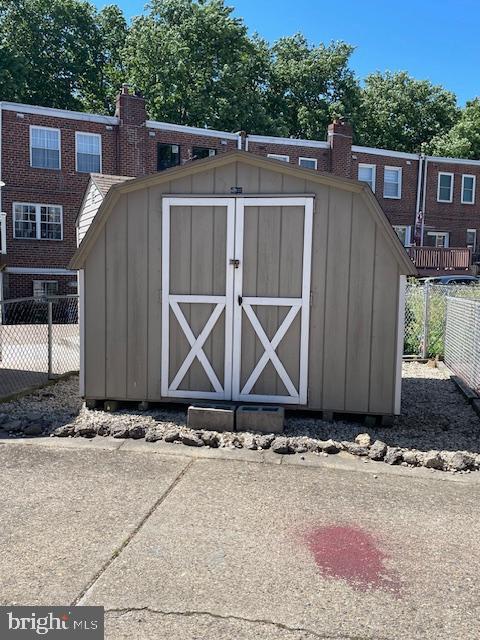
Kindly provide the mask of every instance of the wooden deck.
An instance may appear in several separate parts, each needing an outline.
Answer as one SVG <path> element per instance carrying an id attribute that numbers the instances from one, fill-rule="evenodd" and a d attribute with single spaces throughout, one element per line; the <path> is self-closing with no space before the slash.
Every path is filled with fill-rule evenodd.
<path id="1" fill-rule="evenodd" d="M 421 275 L 448 273 L 456 272 L 465 274 L 470 272 L 472 261 L 472 254 L 471 249 L 465 247 L 453 248 L 430 247 L 422 246 L 412 246 L 405 249 Z"/>

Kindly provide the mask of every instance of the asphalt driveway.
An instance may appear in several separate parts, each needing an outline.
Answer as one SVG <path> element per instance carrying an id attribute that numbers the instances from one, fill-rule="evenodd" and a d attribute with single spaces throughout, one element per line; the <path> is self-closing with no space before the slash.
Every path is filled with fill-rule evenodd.
<path id="1" fill-rule="evenodd" d="M 106 608 L 106 639 L 231 640 L 256 639 L 308 640 L 322 638 L 441 638 L 472 640 L 480 637 L 480 588 L 478 584 L 478 560 L 480 556 L 480 481 L 478 474 L 456 477 L 414 469 L 402 469 L 340 457 L 334 461 L 304 456 L 250 458 L 247 452 L 192 451 L 172 445 L 155 446 L 99 438 L 92 441 L 50 439 L 0 444 L 0 604 L 99 604 Z"/>

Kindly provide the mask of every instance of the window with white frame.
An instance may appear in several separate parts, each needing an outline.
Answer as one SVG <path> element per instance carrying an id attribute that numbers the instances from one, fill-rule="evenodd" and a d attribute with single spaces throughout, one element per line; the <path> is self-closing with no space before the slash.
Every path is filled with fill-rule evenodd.
<path id="1" fill-rule="evenodd" d="M 428 231 L 426 234 L 425 245 L 427 246 L 434 247 L 445 248 L 449 246 L 449 232 L 444 232 Z"/>
<path id="2" fill-rule="evenodd" d="M 475 204 L 475 198 L 476 176 L 467 174 L 462 174 L 462 181 L 461 204 Z"/>
<path id="3" fill-rule="evenodd" d="M 290 159 L 288 155 L 271 154 L 267 154 L 267 157 L 270 158 L 281 161 L 285 162 L 289 162 L 289 158 Z"/>
<path id="4" fill-rule="evenodd" d="M 376 165 L 370 164 L 359 163 L 358 168 L 358 180 L 367 183 L 370 187 L 373 192 L 375 192 L 376 170 Z"/>
<path id="5" fill-rule="evenodd" d="M 60 130 L 54 128 L 30 126 L 30 165 L 35 168 L 56 169 L 60 169 Z"/>
<path id="6" fill-rule="evenodd" d="M 62 240 L 63 234 L 63 215 L 62 207 L 58 205 L 50 205 L 26 203 L 13 203 L 14 239 L 21 239 L 54 240 Z"/>
<path id="7" fill-rule="evenodd" d="M 403 245 L 403 246 L 407 247 L 411 245 L 411 225 L 392 225 L 396 233 Z"/>
<path id="8" fill-rule="evenodd" d="M 467 248 L 471 249 L 472 253 L 475 253 L 476 251 L 477 229 L 467 229 L 466 238 L 466 242 Z"/>
<path id="9" fill-rule="evenodd" d="M 45 297 L 58 295 L 58 281 L 37 280 L 33 280 L 33 297 L 36 298 L 45 298 Z"/>
<path id="10" fill-rule="evenodd" d="M 75 136 L 76 142 L 76 169 L 79 172 L 94 173 L 101 173 L 101 135 L 97 134 L 80 132 L 76 132 Z"/>
<path id="11" fill-rule="evenodd" d="M 317 159 L 313 158 L 303 157 L 299 157 L 299 166 L 301 166 L 305 168 L 317 170 Z"/>
<path id="12" fill-rule="evenodd" d="M 383 197 L 391 199 L 401 199 L 402 174 L 402 167 L 390 167 L 386 166 L 384 169 L 384 184 Z"/>
<path id="13" fill-rule="evenodd" d="M 438 174 L 438 180 L 437 201 L 440 202 L 451 203 L 453 200 L 454 173 L 440 172 Z"/>

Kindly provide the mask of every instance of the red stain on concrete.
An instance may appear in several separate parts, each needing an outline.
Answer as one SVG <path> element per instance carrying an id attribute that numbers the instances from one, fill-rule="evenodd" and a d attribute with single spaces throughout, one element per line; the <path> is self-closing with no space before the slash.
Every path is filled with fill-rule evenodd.
<path id="1" fill-rule="evenodd" d="M 357 527 L 340 525 L 333 525 L 309 529 L 304 535 L 304 540 L 312 554 L 316 564 L 322 573 L 328 577 L 345 580 L 356 588 L 363 590 L 374 588 L 397 592 L 400 586 L 397 575 L 393 572 L 388 572 L 385 566 L 386 555 L 379 547 L 373 535 Z"/>

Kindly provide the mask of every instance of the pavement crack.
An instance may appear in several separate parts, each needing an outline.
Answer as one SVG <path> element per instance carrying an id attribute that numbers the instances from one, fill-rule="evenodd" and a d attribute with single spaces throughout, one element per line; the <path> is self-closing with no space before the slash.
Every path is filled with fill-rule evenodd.
<path id="1" fill-rule="evenodd" d="M 194 463 L 196 459 L 191 459 L 175 478 L 173 482 L 168 487 L 153 504 L 136 526 L 102 566 L 100 568 L 72 602 L 70 606 L 80 606 L 83 600 L 93 588 L 96 583 L 99 579 L 108 569 L 114 561 L 124 550 L 160 505 L 164 502 L 186 474 Z"/>
<path id="2" fill-rule="evenodd" d="M 320 640 L 387 640 L 387 637 L 375 636 L 366 636 L 350 635 L 343 633 L 339 635 L 335 634 L 333 635 L 329 634 L 325 635 L 304 627 L 292 627 L 280 622 L 272 621 L 274 620 L 249 618 L 241 616 L 216 614 L 209 611 L 183 610 L 185 611 L 160 610 L 146 606 L 144 607 L 118 608 L 105 609 L 105 614 L 110 613 L 117 613 L 121 615 L 125 615 L 129 613 L 144 612 L 161 615 L 185 617 L 206 616 L 215 619 L 227 621 L 230 620 L 255 624 L 261 624 L 273 626 L 279 630 L 291 632 L 307 633 Z"/>

